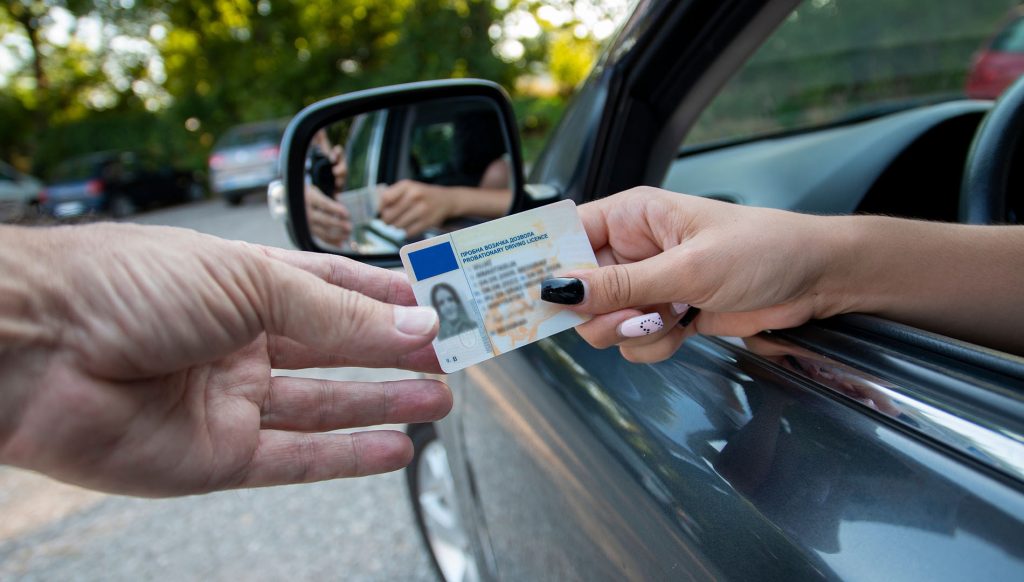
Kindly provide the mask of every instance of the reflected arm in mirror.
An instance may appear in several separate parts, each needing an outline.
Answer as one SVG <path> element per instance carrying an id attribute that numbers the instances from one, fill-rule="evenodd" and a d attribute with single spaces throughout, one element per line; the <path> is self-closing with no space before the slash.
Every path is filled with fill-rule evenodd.
<path id="1" fill-rule="evenodd" d="M 380 216 L 383 221 L 393 226 L 404 229 L 409 236 L 414 236 L 454 218 L 463 217 L 498 218 L 507 213 L 512 201 L 512 191 L 508 186 L 511 174 L 507 160 L 503 157 L 491 162 L 482 177 L 479 187 L 457 186 L 438 186 L 410 180 L 403 180 L 389 187 L 381 193 L 380 203 L 381 207 Z"/>

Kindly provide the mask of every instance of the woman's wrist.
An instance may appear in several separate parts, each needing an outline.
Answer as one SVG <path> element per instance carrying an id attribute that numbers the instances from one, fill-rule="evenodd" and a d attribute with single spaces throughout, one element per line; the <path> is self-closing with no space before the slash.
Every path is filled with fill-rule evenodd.
<path id="1" fill-rule="evenodd" d="M 810 291 L 814 305 L 814 319 L 822 319 L 845 313 L 870 311 L 869 303 L 872 290 L 865 287 L 865 280 L 872 277 L 863 264 L 871 251 L 870 221 L 875 217 L 827 216 L 809 216 L 814 226 L 808 229 L 806 243 L 810 246 L 819 250 L 818 256 L 819 266 L 817 278 Z"/>
<path id="2" fill-rule="evenodd" d="M 454 218 L 471 214 L 468 210 L 473 202 L 470 198 L 474 193 L 473 189 L 458 187 L 452 187 L 446 192 L 441 190 L 439 198 L 444 201 L 444 220 L 448 220 Z"/>

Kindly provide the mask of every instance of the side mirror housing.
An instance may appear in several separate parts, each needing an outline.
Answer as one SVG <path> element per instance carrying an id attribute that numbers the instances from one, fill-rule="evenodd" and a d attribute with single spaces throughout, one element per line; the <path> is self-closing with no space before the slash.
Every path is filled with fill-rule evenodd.
<path id="1" fill-rule="evenodd" d="M 407 243 L 529 207 L 524 184 L 521 148 L 510 99 L 500 85 L 484 80 L 457 79 L 406 84 L 345 94 L 315 103 L 294 116 L 284 134 L 281 150 L 283 197 L 278 189 L 276 199 L 286 199 L 288 229 L 294 244 L 302 250 L 335 253 L 381 267 L 399 264 L 398 248 Z M 422 219 L 414 216 L 417 211 L 429 215 Z"/>

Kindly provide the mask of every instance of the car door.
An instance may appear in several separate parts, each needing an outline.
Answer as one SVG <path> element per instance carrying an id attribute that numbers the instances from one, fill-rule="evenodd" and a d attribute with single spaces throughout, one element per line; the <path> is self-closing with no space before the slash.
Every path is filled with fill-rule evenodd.
<path id="1" fill-rule="evenodd" d="M 1024 564 L 1024 359 L 866 316 L 848 316 L 749 339 L 693 337 L 670 360 L 654 365 L 630 365 L 615 352 L 592 349 L 573 332 L 563 333 L 470 369 L 450 380 L 461 404 L 457 423 L 474 516 L 488 542 L 490 575 L 504 579 L 779 579 L 834 578 L 1021 579 Z M 793 2 L 697 2 L 641 2 L 552 140 L 529 180 L 556 186 L 564 195 L 583 201 L 661 177 L 680 140 L 666 129 L 689 127 L 720 87 L 781 21 L 792 17 Z"/>

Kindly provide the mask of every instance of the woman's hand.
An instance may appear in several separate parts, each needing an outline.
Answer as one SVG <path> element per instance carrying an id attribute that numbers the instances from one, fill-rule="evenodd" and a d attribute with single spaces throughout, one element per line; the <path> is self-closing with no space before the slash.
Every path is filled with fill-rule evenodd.
<path id="1" fill-rule="evenodd" d="M 576 329 L 591 344 L 600 348 L 618 345 L 624 357 L 635 362 L 655 362 L 671 356 L 687 336 L 696 333 L 746 337 L 766 329 L 793 327 L 813 318 L 830 316 L 840 309 L 838 301 L 826 300 L 819 286 L 831 256 L 827 219 L 768 209 L 744 207 L 642 186 L 580 207 L 580 215 L 602 268 L 564 275 L 582 280 L 585 291 L 581 302 L 571 309 L 596 316 Z M 687 328 L 676 325 L 691 305 L 703 310 Z"/>
<path id="2" fill-rule="evenodd" d="M 868 313 L 998 349 L 1024 354 L 1024 305 L 1019 296 L 1024 284 L 1024 227 L 949 224 L 876 216 L 818 216 L 735 205 L 642 186 L 580 207 L 580 215 L 599 260 L 600 269 L 566 274 L 567 279 L 545 281 L 542 297 L 562 303 L 577 303 L 572 309 L 597 316 L 577 329 L 588 342 L 600 348 L 618 344 L 625 358 L 639 362 L 656 362 L 672 355 L 687 335 L 695 333 L 747 337 L 764 330 L 797 326 L 809 320 L 851 312 Z M 686 329 L 676 324 L 691 305 L 702 310 Z"/>
<path id="3" fill-rule="evenodd" d="M 405 230 L 408 236 L 415 236 L 430 228 L 439 226 L 448 218 L 458 215 L 455 205 L 459 194 L 451 189 L 410 180 L 402 180 L 384 189 L 380 196 L 380 217 L 385 223 Z"/>
<path id="4" fill-rule="evenodd" d="M 289 251 L 231 242 L 181 229 L 127 225 L 98 225 L 47 229 L 0 228 L 0 273 L 0 370 L 0 461 L 46 473 L 59 479 L 105 491 L 150 496 L 190 494 L 229 488 L 288 484 L 391 471 L 406 465 L 413 455 L 410 440 L 398 431 L 372 431 L 343 434 L 327 432 L 342 428 L 437 420 L 450 410 L 451 394 L 443 383 L 428 379 L 384 383 L 340 382 L 271 376 L 271 369 L 340 366 L 393 367 L 440 372 L 430 344 L 439 326 L 433 309 L 417 307 L 405 276 L 333 256 Z"/>

